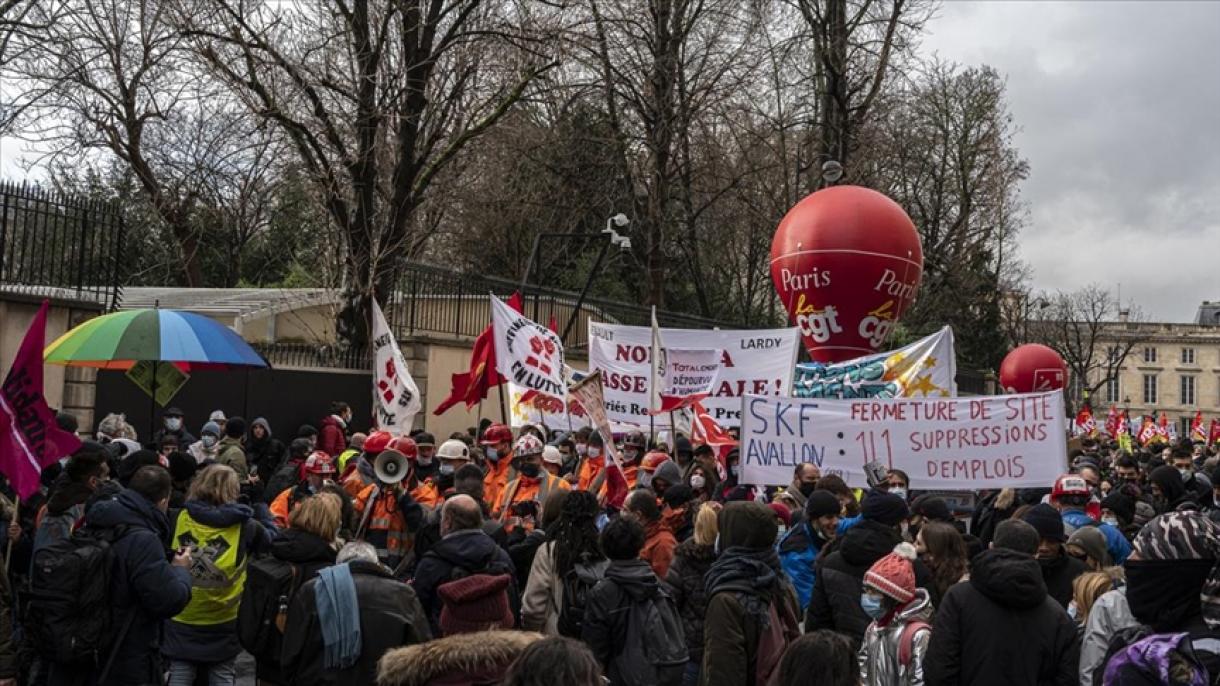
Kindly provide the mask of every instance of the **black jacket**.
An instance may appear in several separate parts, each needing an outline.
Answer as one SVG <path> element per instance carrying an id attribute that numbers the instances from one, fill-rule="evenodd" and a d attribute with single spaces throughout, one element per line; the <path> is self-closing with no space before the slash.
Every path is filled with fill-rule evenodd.
<path id="1" fill-rule="evenodd" d="M 167 517 L 155 505 L 136 492 L 124 489 L 115 499 L 97 503 L 88 513 L 87 526 L 103 529 L 125 526 L 127 530 L 112 547 L 114 562 L 111 583 L 111 601 L 118 632 L 130 616 L 130 625 L 116 652 L 114 662 L 106 683 L 125 686 L 160 683 L 160 623 L 182 612 L 191 598 L 191 576 L 187 569 L 172 566 L 166 557 L 170 531 Z"/>
<path id="2" fill-rule="evenodd" d="M 360 656 L 352 667 L 345 670 L 324 669 L 325 650 L 316 607 L 316 577 L 303 585 L 294 598 L 290 607 L 281 655 L 284 683 L 305 686 L 337 684 L 360 686 L 376 682 L 378 660 L 390 649 L 425 642 L 432 638 L 415 593 L 410 586 L 393 579 L 389 570 L 378 564 L 353 560 L 349 564 L 355 586 L 359 610 L 362 645 Z"/>
<path id="3" fill-rule="evenodd" d="M 896 529 L 868 520 L 864 520 L 847 530 L 835 548 L 828 555 L 826 549 L 817 559 L 817 569 L 809 606 L 806 614 L 805 631 L 820 629 L 831 629 L 848 635 L 859 645 L 871 620 L 860 606 L 864 573 L 878 560 L 893 551 L 894 547 L 903 541 Z M 914 567 L 917 587 L 929 588 L 932 584 L 932 575 L 921 561 L 915 560 Z"/>
<path id="4" fill-rule="evenodd" d="M 582 626 L 582 639 L 590 648 L 602 667 L 610 684 L 617 685 L 623 683 L 613 658 L 624 649 L 623 642 L 627 633 L 627 624 L 631 606 L 635 603 L 665 592 L 649 564 L 641 560 L 625 561 L 611 561 L 606 570 L 605 576 L 588 594 Z"/>
<path id="5" fill-rule="evenodd" d="M 703 629 L 707 600 L 704 576 L 716 558 L 714 546 L 697 544 L 692 537 L 675 547 L 674 557 L 665 580 L 680 615 L 691 660 L 697 663 L 701 661 L 703 653 Z"/>
<path id="6" fill-rule="evenodd" d="M 425 614 L 429 620 L 433 635 L 440 636 L 439 619 L 441 605 L 437 591 L 439 586 L 451 580 L 474 574 L 508 574 L 513 576 L 508 593 L 515 617 L 519 617 L 520 596 L 515 581 L 515 571 L 508 553 L 483 531 L 471 529 L 453 532 L 442 538 L 421 558 L 415 571 L 413 585 Z"/>
<path id="7" fill-rule="evenodd" d="M 253 436 L 252 430 L 247 437 L 245 446 L 248 464 L 252 467 L 257 467 L 257 473 L 264 482 L 272 476 L 287 457 L 287 450 L 284 443 L 271 434 L 269 424 L 263 418 L 257 418 L 251 425 L 251 430 L 254 425 L 261 424 L 268 434 L 261 440 L 256 440 Z M 339 456 L 335 455 L 333 459 L 337 460 Z"/>
<path id="8" fill-rule="evenodd" d="M 1085 563 L 1067 554 L 1061 545 L 1059 557 L 1049 560 L 1040 560 L 1039 562 L 1048 595 L 1066 609 L 1073 597 L 1073 581 L 1087 570 Z"/>
<path id="9" fill-rule="evenodd" d="M 933 621 L 933 629 L 924 662 L 925 683 L 929 686 L 1068 686 L 1078 682 L 1079 643 L 1075 625 L 1065 612 L 1047 593 L 1038 562 L 1028 555 L 1005 549 L 992 549 L 979 554 L 972 563 L 970 581 L 949 588 Z"/>
<path id="10" fill-rule="evenodd" d="M 317 576 L 320 570 L 335 564 L 336 552 L 332 546 L 316 535 L 295 529 L 286 529 L 271 545 L 271 554 L 274 558 L 294 565 L 297 570 L 296 586 L 297 590 L 307 582 Z M 259 680 L 271 683 L 285 683 L 279 664 L 281 644 L 278 632 L 272 631 L 271 636 L 272 645 L 268 646 L 268 656 L 274 655 L 274 659 L 256 658 L 256 675 Z M 251 591 L 248 580 L 246 594 Z"/>

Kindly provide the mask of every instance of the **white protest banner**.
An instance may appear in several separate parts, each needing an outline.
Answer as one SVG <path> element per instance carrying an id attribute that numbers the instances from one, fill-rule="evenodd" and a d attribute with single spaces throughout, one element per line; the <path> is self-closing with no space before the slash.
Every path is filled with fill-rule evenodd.
<path id="1" fill-rule="evenodd" d="M 956 397 L 956 368 L 953 331 L 946 325 L 938 332 L 895 350 L 831 364 L 812 363 L 796 365 L 792 395 L 801 398 L 841 398 Z"/>
<path id="2" fill-rule="evenodd" d="M 377 426 L 384 430 L 403 435 L 410 433 L 415 415 L 421 411 L 422 403 L 419 390 L 410 373 L 406 362 L 378 303 L 374 300 L 372 304 L 372 341 L 374 349 L 374 412 Z"/>
<path id="3" fill-rule="evenodd" d="M 659 332 L 665 346 L 680 349 L 718 349 L 722 351 L 720 371 L 710 396 L 701 401 L 711 417 L 726 428 L 739 426 L 741 399 L 747 393 L 766 395 L 787 395 L 800 343 L 799 330 L 795 328 L 760 330 L 704 330 L 663 328 Z M 589 370 L 602 370 L 607 414 L 612 424 L 649 425 L 649 412 L 651 327 L 619 325 L 591 322 L 589 326 Z M 668 414 L 654 417 L 654 428 L 670 430 Z"/>
<path id="4" fill-rule="evenodd" d="M 613 463 L 621 466 L 621 462 L 605 408 L 603 379 L 600 371 L 595 371 L 569 386 L 569 393 L 583 406 L 591 424 L 599 433 L 603 439 L 604 449 L 611 459 Z"/>
<path id="5" fill-rule="evenodd" d="M 556 333 L 516 312 L 493 294 L 491 298 L 497 370 L 511 383 L 528 390 L 562 400 L 566 397 L 566 386 L 563 378 L 564 362 L 564 351 L 561 340 Z"/>
<path id="6" fill-rule="evenodd" d="M 655 410 L 657 414 L 685 408 L 711 395 L 717 377 L 720 370 L 723 351 L 716 349 L 699 349 L 663 348 L 660 355 L 659 409 Z"/>
<path id="7" fill-rule="evenodd" d="M 819 465 L 823 474 L 838 474 L 852 486 L 865 487 L 864 464 L 875 461 L 908 473 L 912 490 L 967 490 L 1012 487 L 1049 487 L 1066 469 L 1066 443 L 1062 391 L 1043 393 L 962 398 L 878 399 L 805 399 L 746 396 L 741 434 L 742 483 L 780 485 L 789 482 L 795 465 L 806 461 Z"/>

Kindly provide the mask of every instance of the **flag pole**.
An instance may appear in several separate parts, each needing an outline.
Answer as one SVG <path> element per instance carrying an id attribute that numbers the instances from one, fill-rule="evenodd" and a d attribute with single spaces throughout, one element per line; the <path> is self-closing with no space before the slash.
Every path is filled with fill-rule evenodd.
<path id="1" fill-rule="evenodd" d="M 502 423 L 508 425 L 508 419 L 507 406 L 504 391 L 504 382 L 498 385 L 499 391 L 499 401 L 502 419 Z"/>
<path id="2" fill-rule="evenodd" d="M 7 543 L 4 561 L 4 565 L 6 576 L 9 569 L 13 545 L 13 539 L 6 530 Z M 14 494 L 14 507 L 12 519 L 10 521 L 10 527 L 19 522 L 20 495 Z"/>

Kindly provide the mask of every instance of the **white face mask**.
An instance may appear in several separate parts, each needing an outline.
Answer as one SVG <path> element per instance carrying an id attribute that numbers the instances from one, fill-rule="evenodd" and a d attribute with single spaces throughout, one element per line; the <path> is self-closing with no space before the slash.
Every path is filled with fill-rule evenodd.
<path id="1" fill-rule="evenodd" d="M 1101 522 L 1117 528 L 1120 525 L 1116 517 L 1103 517 Z"/>
<path id="2" fill-rule="evenodd" d="M 595 458 L 600 457 L 602 453 L 602 448 L 598 447 L 589 446 L 587 449 L 587 456 L 591 458 Z"/>
<path id="3" fill-rule="evenodd" d="M 730 473 L 735 477 L 740 476 L 740 464 L 734 464 L 729 469 Z"/>
<path id="4" fill-rule="evenodd" d="M 588 445 L 583 443 L 579 443 L 575 445 L 577 455 L 582 456 L 586 456 L 588 449 Z"/>
<path id="5" fill-rule="evenodd" d="M 706 482 L 704 476 L 699 474 L 695 474 L 690 477 L 690 484 L 691 488 L 696 490 L 704 488 Z"/>
<path id="6" fill-rule="evenodd" d="M 893 495 L 895 495 L 905 500 L 907 495 L 907 490 L 903 487 L 891 487 L 888 492 Z"/>
<path id="7" fill-rule="evenodd" d="M 211 448 L 216 444 L 218 439 L 216 437 L 209 435 L 204 435 L 201 440 L 203 444 L 206 448 Z"/>
<path id="8" fill-rule="evenodd" d="M 178 431 L 181 427 L 182 423 L 182 419 L 177 417 L 170 417 L 165 419 L 165 424 L 166 428 L 170 431 Z"/>

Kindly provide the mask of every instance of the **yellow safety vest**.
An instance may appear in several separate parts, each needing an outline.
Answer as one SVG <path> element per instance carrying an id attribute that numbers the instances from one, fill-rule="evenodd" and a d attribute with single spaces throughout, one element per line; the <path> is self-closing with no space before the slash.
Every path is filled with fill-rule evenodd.
<path id="1" fill-rule="evenodd" d="M 247 556 L 240 552 L 242 522 L 223 528 L 207 526 L 192 519 L 184 509 L 177 518 L 173 540 L 175 547 L 192 547 L 193 563 L 190 570 L 192 579 L 191 598 L 185 609 L 172 620 L 191 625 L 214 625 L 236 620 L 246 577 Z"/>

